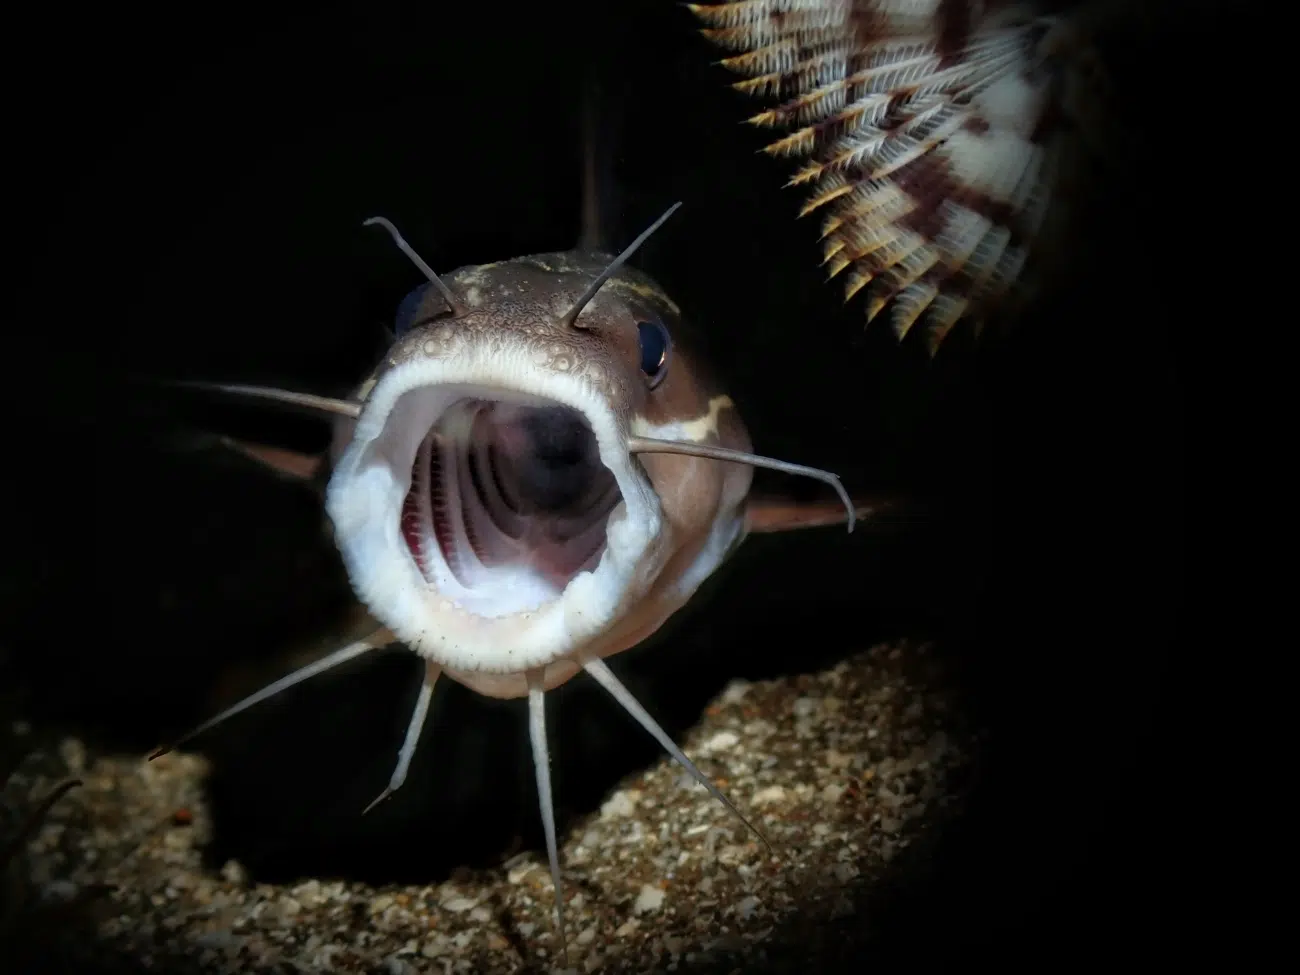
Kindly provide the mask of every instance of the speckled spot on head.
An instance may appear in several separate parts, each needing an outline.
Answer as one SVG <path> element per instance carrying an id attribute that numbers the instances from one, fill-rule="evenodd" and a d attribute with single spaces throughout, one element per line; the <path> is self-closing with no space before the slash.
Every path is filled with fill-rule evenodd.
<path id="1" fill-rule="evenodd" d="M 612 259 L 612 255 L 577 251 L 520 257 L 514 260 L 457 269 L 443 277 L 468 309 L 461 318 L 447 318 L 445 301 L 431 288 L 414 314 L 415 321 L 426 321 L 396 342 L 378 373 L 417 358 L 452 358 L 472 351 L 493 357 L 514 355 L 540 369 L 578 378 L 609 402 L 621 416 L 650 417 L 654 423 L 698 415 L 707 409 L 713 388 L 691 362 L 686 346 L 680 343 L 682 328 L 678 306 L 645 274 L 624 266 L 581 312 L 581 328 L 562 324 L 562 317 Z M 675 346 L 668 377 L 652 391 L 640 368 L 638 322 L 655 319 L 665 326 Z"/>

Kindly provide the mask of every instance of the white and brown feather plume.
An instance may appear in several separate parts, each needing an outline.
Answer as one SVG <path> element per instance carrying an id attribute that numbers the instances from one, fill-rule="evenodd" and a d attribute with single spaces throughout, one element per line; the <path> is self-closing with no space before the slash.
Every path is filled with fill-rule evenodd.
<path id="1" fill-rule="evenodd" d="M 1011 0 L 736 0 L 726 3 L 690 6 L 713 43 L 737 53 L 721 63 L 746 78 L 734 87 L 778 102 L 749 121 L 789 133 L 765 147 L 768 154 L 800 162 L 790 184 L 806 187 L 809 194 L 800 214 L 823 213 L 822 245 L 831 276 L 843 275 L 847 300 L 865 288 L 868 322 L 887 307 L 899 338 L 920 322 L 933 352 L 960 318 L 980 323 L 1034 272 L 1030 259 L 1041 255 L 1045 213 L 1060 197 L 1076 141 L 1068 112 L 1076 47 L 1067 23 L 1028 3 Z"/>

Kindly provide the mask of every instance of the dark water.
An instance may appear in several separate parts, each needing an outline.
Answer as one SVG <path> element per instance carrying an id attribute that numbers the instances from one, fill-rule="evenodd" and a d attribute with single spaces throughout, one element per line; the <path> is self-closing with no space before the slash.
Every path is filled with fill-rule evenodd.
<path id="1" fill-rule="evenodd" d="M 1189 336 L 1186 275 L 1146 241 L 1178 229 L 1184 213 L 1156 191 L 1166 149 L 1153 138 L 1130 160 L 1145 194 L 1116 196 L 1079 258 L 1115 246 L 1134 256 L 1129 275 L 1088 280 L 1046 302 L 1022 331 L 979 350 L 958 335 L 932 364 L 914 341 L 899 347 L 821 279 L 813 223 L 794 221 L 798 202 L 780 166 L 756 154 L 762 136 L 735 122 L 750 111 L 678 5 L 650 3 L 538 5 L 468 36 L 430 4 L 413 13 L 373 4 L 290 20 L 228 4 L 203 27 L 154 45 L 155 17 L 115 10 L 110 23 L 33 34 L 64 86 L 61 95 L 31 74 L 9 88 L 23 171 L 9 225 L 31 267 L 19 266 L 5 341 L 9 377 L 2 678 L 31 689 L 36 717 L 83 733 L 93 747 L 144 750 L 205 714 L 210 688 L 227 668 L 334 626 L 347 605 L 347 588 L 311 495 L 196 447 L 186 431 L 205 428 L 308 450 L 323 447 L 326 433 L 312 420 L 125 388 L 130 374 L 281 382 L 328 393 L 346 390 L 381 352 L 383 328 L 419 274 L 364 217 L 388 215 L 436 269 L 571 246 L 579 235 L 579 86 L 588 67 L 600 78 L 609 107 L 622 241 L 679 198 L 687 203 L 638 258 L 698 322 L 762 453 L 837 470 L 852 489 L 926 500 L 933 516 L 844 537 L 835 531 L 754 540 L 662 640 L 622 661 L 622 675 L 673 733 L 688 727 L 727 679 L 812 670 L 872 641 L 904 633 L 939 637 L 995 743 L 991 775 L 933 875 L 916 880 L 897 924 L 933 927 L 936 951 L 974 956 L 1037 942 L 1097 944 L 1134 929 L 1137 905 L 1158 890 L 1164 828 L 1150 802 L 1163 791 L 1161 702 L 1181 627 L 1181 356 Z M 441 686 L 424 748 L 402 793 L 364 820 L 354 815 L 385 783 L 416 689 L 416 660 L 395 653 L 304 687 L 206 737 L 217 818 L 213 860 L 236 855 L 267 880 L 311 873 L 410 881 L 498 854 L 517 835 L 538 841 L 522 710 Z M 554 696 L 558 803 L 579 812 L 656 751 L 591 687 L 577 681 Z M 453 850 L 428 840 L 454 827 L 466 839 Z M 1106 921 L 1085 909 L 1106 897 Z"/>

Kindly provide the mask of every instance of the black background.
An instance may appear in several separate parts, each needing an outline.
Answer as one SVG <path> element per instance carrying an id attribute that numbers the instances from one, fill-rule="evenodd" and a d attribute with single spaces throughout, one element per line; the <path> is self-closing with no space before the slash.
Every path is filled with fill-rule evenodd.
<path id="1" fill-rule="evenodd" d="M 1167 243 L 1186 231 L 1164 126 L 1147 126 L 1141 97 L 1123 99 L 1135 142 L 1096 239 L 1080 239 L 1080 264 L 1102 255 L 1106 269 L 1047 299 L 1021 330 L 980 347 L 958 334 L 931 363 L 914 339 L 898 347 L 885 327 L 863 330 L 861 303 L 844 306 L 817 266 L 816 223 L 793 219 L 800 201 L 783 166 L 756 153 L 764 135 L 739 124 L 756 107 L 736 94 L 681 6 L 644 0 L 618 5 L 331 5 L 312 13 L 247 5 L 44 14 L 11 33 L 7 115 L 13 284 L 3 343 L 8 385 L 2 679 L 29 688 L 36 716 L 101 748 L 143 750 L 207 713 L 219 673 L 338 623 L 347 590 L 311 498 L 246 466 L 193 449 L 185 431 L 205 428 L 315 450 L 326 435 L 312 420 L 130 387 L 130 376 L 224 378 L 343 393 L 383 350 L 382 328 L 419 274 L 364 217 L 388 215 L 437 270 L 573 245 L 578 233 L 581 84 L 594 74 L 605 96 L 619 202 L 616 240 L 625 242 L 675 200 L 684 206 L 637 258 L 699 323 L 762 452 L 839 471 L 852 489 L 930 500 L 936 516 L 858 533 L 755 540 L 659 644 L 629 655 L 621 671 L 674 733 L 688 727 L 728 677 L 801 672 L 900 633 L 937 637 L 952 660 L 973 716 L 993 730 L 991 757 L 967 817 L 928 866 L 901 880 L 894 934 L 871 951 L 905 950 L 906 961 L 1107 956 L 1122 944 L 1172 952 L 1175 818 L 1167 819 L 1174 729 L 1165 715 L 1182 634 L 1181 356 L 1199 318 Z M 516 835 L 539 840 L 520 709 L 441 687 L 430 724 L 441 751 L 420 755 L 404 792 L 363 821 L 354 814 L 385 782 L 414 691 L 415 660 L 399 653 L 305 688 L 206 737 L 218 826 L 212 860 L 237 855 L 264 879 L 340 873 L 376 881 L 422 881 L 461 862 L 486 862 Z M 558 799 L 564 813 L 582 812 L 655 749 L 578 681 L 557 696 Z M 1146 92 L 1161 69 L 1148 40 L 1114 60 L 1125 93 Z M 1192 25 L 1171 23 L 1160 52 L 1196 50 Z"/>

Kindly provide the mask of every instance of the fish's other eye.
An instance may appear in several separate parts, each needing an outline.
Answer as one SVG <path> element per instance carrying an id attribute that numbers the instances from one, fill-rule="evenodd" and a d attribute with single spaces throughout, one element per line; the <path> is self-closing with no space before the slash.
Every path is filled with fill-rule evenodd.
<path id="1" fill-rule="evenodd" d="M 656 321 L 642 321 L 637 323 L 640 355 L 640 369 L 649 381 L 652 388 L 660 382 L 666 373 L 670 340 L 667 332 L 663 325 Z"/>
<path id="2" fill-rule="evenodd" d="M 394 334 L 399 337 L 411 329 L 416 323 L 416 315 L 420 306 L 428 291 L 432 287 L 431 283 L 425 283 L 414 289 L 400 302 L 395 317 Z"/>

